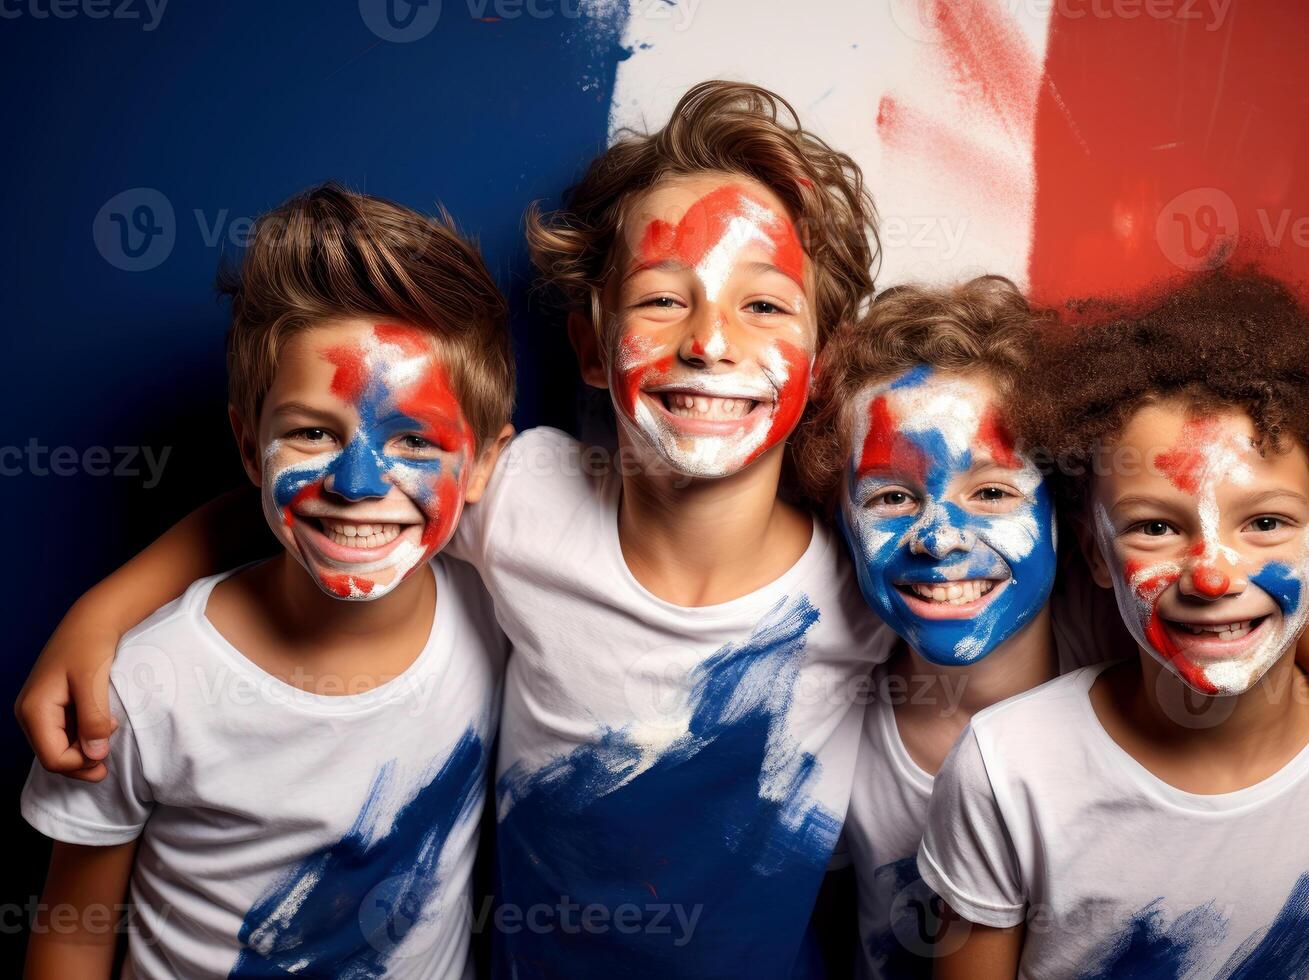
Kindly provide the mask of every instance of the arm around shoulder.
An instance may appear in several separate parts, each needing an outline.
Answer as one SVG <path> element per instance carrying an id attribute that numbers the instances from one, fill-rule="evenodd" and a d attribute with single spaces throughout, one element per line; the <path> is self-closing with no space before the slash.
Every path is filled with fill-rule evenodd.
<path id="1" fill-rule="evenodd" d="M 109 669 L 115 650 L 124 633 L 180 594 L 195 580 L 257 556 L 265 532 L 256 492 L 247 487 L 227 494 L 199 508 L 82 596 L 59 624 L 39 657 L 16 701 L 15 714 L 41 765 L 50 771 L 88 781 L 104 779 L 109 737 L 115 726 L 108 707 Z"/>

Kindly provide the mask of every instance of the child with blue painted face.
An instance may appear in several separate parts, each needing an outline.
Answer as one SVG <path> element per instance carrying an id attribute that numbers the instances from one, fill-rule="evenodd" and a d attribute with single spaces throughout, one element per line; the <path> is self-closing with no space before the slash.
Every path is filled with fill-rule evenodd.
<path id="1" fill-rule="evenodd" d="M 933 894 L 920 880 L 914 864 L 936 772 L 973 712 L 1055 677 L 1059 668 L 1048 600 L 1056 577 L 1056 526 L 1052 491 L 1040 469 L 1014 446 L 1007 403 L 1030 357 L 1035 326 L 1043 319 L 1006 279 L 983 277 L 953 288 L 898 287 L 881 294 L 864 322 L 844 332 L 825 352 L 812 417 L 797 446 L 797 463 L 810 495 L 832 511 L 850 550 L 865 601 L 901 638 L 888 662 L 874 669 L 845 834 L 858 881 L 859 975 L 873 979 L 931 975 L 934 934 L 940 924 Z"/>
<path id="2" fill-rule="evenodd" d="M 513 377 L 503 300 L 475 250 L 447 225 L 399 206 L 329 185 L 301 195 L 260 219 L 238 274 L 225 282 L 233 304 L 228 346 L 231 419 L 244 465 L 282 550 L 272 559 L 201 579 L 122 638 L 108 678 L 117 729 L 102 778 L 73 782 L 34 765 L 21 802 L 24 818 L 56 841 L 39 922 L 30 943 L 27 975 L 35 980 L 110 977 L 118 938 L 127 932 L 126 976 L 157 979 L 285 976 L 455 978 L 471 974 L 471 880 L 491 746 L 495 738 L 505 643 L 474 570 L 438 555 L 456 529 L 465 503 L 478 500 L 507 436 Z M 124 930 L 113 921 L 130 896 L 133 914 Z M 386 228 L 386 236 L 358 237 L 363 227 Z"/>
<path id="3" fill-rule="evenodd" d="M 1309 678 L 1294 656 L 1309 610 L 1309 312 L 1280 284 L 1255 271 L 1209 272 L 1130 305 L 1092 304 L 1089 317 L 1045 332 L 1019 398 L 1018 429 L 1028 444 L 1042 446 L 1097 583 L 1114 594 L 1131 640 L 1103 653 L 1125 659 L 1080 669 L 974 716 L 937 777 L 917 869 L 951 909 L 936 975 L 944 978 L 1309 977 L 1309 841 L 1302 829 L 1309 802 Z"/>

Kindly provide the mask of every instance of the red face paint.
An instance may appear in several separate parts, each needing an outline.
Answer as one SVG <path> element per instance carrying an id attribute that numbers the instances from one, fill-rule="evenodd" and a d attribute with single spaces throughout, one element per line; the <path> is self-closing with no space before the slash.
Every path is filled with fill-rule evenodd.
<path id="1" fill-rule="evenodd" d="M 757 192 L 738 184 L 723 184 L 695 200 L 676 223 L 652 219 L 641 232 L 623 281 L 641 275 L 630 306 L 624 306 L 609 368 L 609 387 L 625 431 L 656 452 L 673 470 L 689 476 L 722 477 L 743 468 L 785 440 L 801 416 L 808 395 L 814 335 L 804 291 L 805 255 L 791 221 Z M 679 303 L 644 316 L 642 296 L 670 292 Z M 784 287 L 769 265 L 799 289 L 798 295 L 776 292 Z M 756 305 L 770 300 L 778 310 L 760 312 Z M 655 191 L 647 204 L 654 209 L 662 191 Z M 755 282 L 761 274 L 773 279 Z"/>
<path id="2" fill-rule="evenodd" d="M 414 327 L 380 324 L 354 332 L 350 341 L 315 348 L 312 330 L 296 340 L 334 367 L 326 391 L 351 407 L 356 421 L 347 432 L 331 431 L 326 452 L 292 432 L 270 444 L 265 457 L 265 510 L 283 542 L 328 593 L 341 598 L 372 599 L 388 592 L 448 542 L 460 514 L 466 477 L 465 468 L 475 454 L 475 440 L 430 335 Z M 313 405 L 323 400 L 316 375 L 306 374 L 279 396 Z M 337 415 L 332 415 L 326 428 L 337 429 Z"/>
<path id="3" fill-rule="evenodd" d="M 1181 491 L 1193 495 L 1198 494 L 1208 460 L 1205 449 L 1215 439 L 1215 424 L 1213 419 L 1208 417 L 1189 417 L 1184 423 L 1180 439 L 1173 449 L 1156 454 L 1154 461 L 1156 468 Z"/>
<path id="4" fill-rule="evenodd" d="M 873 472 L 891 472 L 911 475 L 920 482 L 926 467 L 921 451 L 912 441 L 900 436 L 897 422 L 890 408 L 887 396 L 879 395 L 870 402 L 868 410 L 869 426 L 855 475 L 860 479 Z"/>
<path id="5" fill-rule="evenodd" d="M 774 212 L 768 204 L 741 186 L 725 185 L 700 198 L 688 209 L 676 226 L 657 218 L 649 224 L 636 253 L 643 266 L 654 266 L 666 261 L 676 261 L 693 268 L 700 267 L 712 251 L 725 244 L 724 240 L 731 236 L 743 244 L 755 240 L 771 251 L 774 263 L 780 271 L 802 287 L 804 282 L 804 253 L 792 223 Z"/>

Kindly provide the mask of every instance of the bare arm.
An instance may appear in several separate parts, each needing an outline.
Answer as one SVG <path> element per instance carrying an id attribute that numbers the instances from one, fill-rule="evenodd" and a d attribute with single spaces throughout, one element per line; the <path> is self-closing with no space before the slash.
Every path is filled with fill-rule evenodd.
<path id="1" fill-rule="evenodd" d="M 108 709 L 108 676 L 114 653 L 122 635 L 163 605 L 180 595 L 192 581 L 259 556 L 268 541 L 256 491 L 248 487 L 222 495 L 189 515 L 80 598 L 61 621 L 42 652 L 15 703 L 15 714 L 41 765 L 51 771 L 94 782 L 104 778 L 109 736 L 115 726 Z"/>
<path id="2" fill-rule="evenodd" d="M 84 980 L 111 980 L 121 918 L 136 849 L 136 841 L 114 846 L 93 846 L 55 843 L 40 907 L 33 922 L 24 974 L 25 980 L 63 980 L 74 977 Z"/>
<path id="3" fill-rule="evenodd" d="M 1013 980 L 1017 976 L 1026 928 L 1022 925 L 1006 928 L 989 927 L 966 921 L 946 905 L 943 914 L 943 921 L 948 924 L 937 941 L 938 952 L 933 973 L 934 980 Z"/>

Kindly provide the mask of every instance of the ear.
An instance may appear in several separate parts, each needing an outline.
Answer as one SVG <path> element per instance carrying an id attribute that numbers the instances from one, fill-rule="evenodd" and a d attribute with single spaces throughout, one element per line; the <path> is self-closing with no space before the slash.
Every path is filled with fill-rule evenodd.
<path id="1" fill-rule="evenodd" d="M 243 467 L 248 477 L 256 487 L 262 486 L 262 468 L 258 450 L 257 432 L 246 424 L 243 418 L 234 406 L 229 403 L 228 410 L 229 419 L 237 445 Z"/>
<path id="2" fill-rule="evenodd" d="M 472 472 L 464 493 L 465 503 L 472 504 L 480 500 L 494 471 L 496 463 L 502 451 L 516 433 L 513 426 L 506 423 L 491 443 L 487 445 L 479 456 L 472 464 Z"/>
<path id="3" fill-rule="evenodd" d="M 1113 580 L 1108 564 L 1086 514 L 1074 516 L 1070 521 L 1093 580 L 1100 588 L 1113 589 Z"/>
<path id="4" fill-rule="evenodd" d="M 582 377 L 587 384 L 600 389 L 608 388 L 608 378 L 597 330 L 590 317 L 580 311 L 574 310 L 568 314 L 567 325 L 569 337 L 577 357 Z"/>

